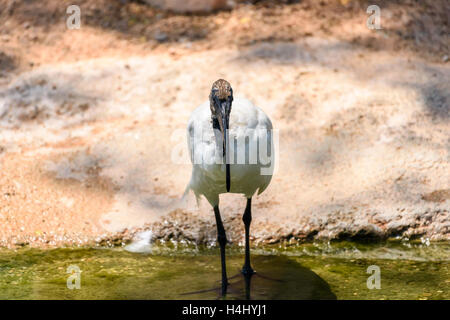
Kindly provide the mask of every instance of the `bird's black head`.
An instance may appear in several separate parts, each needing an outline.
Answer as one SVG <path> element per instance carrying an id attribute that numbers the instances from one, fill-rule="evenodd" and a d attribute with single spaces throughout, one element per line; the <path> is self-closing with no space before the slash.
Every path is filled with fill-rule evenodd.
<path id="1" fill-rule="evenodd" d="M 228 128 L 229 122 L 228 124 L 233 98 L 233 91 L 230 84 L 226 80 L 220 79 L 213 83 L 209 97 L 210 103 L 211 114 L 213 121 L 217 121 L 216 125 L 217 124 L 224 135 L 224 131 Z"/>
<path id="2" fill-rule="evenodd" d="M 213 83 L 209 97 L 210 103 L 211 115 L 213 123 L 213 128 L 221 130 L 223 145 L 223 155 L 226 161 L 226 177 L 227 191 L 230 191 L 230 168 L 229 161 L 227 156 L 228 144 L 228 137 L 229 121 L 233 99 L 233 91 L 230 84 L 226 80 L 220 79 Z"/>

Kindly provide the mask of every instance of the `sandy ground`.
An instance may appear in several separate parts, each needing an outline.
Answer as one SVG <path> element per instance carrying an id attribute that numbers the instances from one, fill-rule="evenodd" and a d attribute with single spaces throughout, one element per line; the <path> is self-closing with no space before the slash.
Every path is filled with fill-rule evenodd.
<path id="1" fill-rule="evenodd" d="M 153 239 L 213 242 L 216 236 L 214 218 L 205 200 L 198 208 L 192 195 L 185 201 L 180 200 L 192 170 L 187 157 L 185 126 L 192 110 L 207 99 L 212 81 L 225 77 L 232 85 L 236 96 L 247 97 L 266 111 L 279 133 L 279 167 L 268 189 L 254 201 L 252 235 L 255 242 L 300 241 L 318 239 L 355 239 L 396 237 L 450 240 L 450 112 L 449 107 L 450 69 L 446 61 L 448 42 L 443 36 L 425 37 L 448 30 L 434 14 L 435 25 L 418 30 L 409 18 L 415 14 L 427 17 L 428 11 L 404 14 L 405 5 L 388 7 L 383 31 L 371 31 L 365 27 L 366 14 L 357 6 L 328 3 L 321 12 L 318 4 L 306 2 L 294 5 L 239 5 L 234 11 L 203 15 L 185 16 L 163 13 L 136 3 L 105 5 L 85 1 L 88 23 L 79 30 L 66 31 L 63 23 L 47 26 L 52 20 L 34 14 L 29 22 L 24 18 L 34 7 L 12 1 L 1 1 L 14 4 L 0 15 L 5 23 L 1 30 L 0 125 L 0 245 L 11 247 L 19 245 L 48 246 L 117 243 L 131 239 L 137 231 L 152 230 Z M 246 200 L 238 195 L 224 195 L 220 201 L 229 240 L 239 244 L 243 238 L 242 215 Z M 55 17 L 65 8 L 49 0 L 44 15 Z M 108 20 L 107 14 L 118 15 L 117 25 L 102 27 Z M 104 10 L 97 20 L 89 15 L 96 10 Z M 126 30 L 121 30 L 122 15 L 128 19 Z"/>

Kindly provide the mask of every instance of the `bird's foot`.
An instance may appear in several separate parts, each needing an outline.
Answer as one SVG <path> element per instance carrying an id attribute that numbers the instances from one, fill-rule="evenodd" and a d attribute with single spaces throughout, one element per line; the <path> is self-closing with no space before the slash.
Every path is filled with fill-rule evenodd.
<path id="1" fill-rule="evenodd" d="M 244 266 L 241 271 L 242 274 L 246 277 L 250 277 L 255 274 L 255 272 L 251 266 Z"/>
<path id="2" fill-rule="evenodd" d="M 260 278 L 271 281 L 280 282 L 284 282 L 284 280 L 273 278 L 268 276 L 264 274 L 262 274 L 258 272 L 254 272 L 254 275 Z"/>
<path id="3" fill-rule="evenodd" d="M 250 278 L 254 276 L 257 277 L 267 280 L 271 281 L 280 282 L 284 282 L 283 280 L 279 279 L 273 278 L 262 273 L 256 271 L 250 267 L 246 267 L 244 266 L 240 272 L 227 279 L 232 279 L 242 276 L 245 278 L 250 277 Z"/>
<path id="4" fill-rule="evenodd" d="M 210 292 L 216 292 L 217 294 L 217 299 L 225 298 L 228 293 L 235 294 L 239 294 L 239 291 L 234 288 L 231 283 L 227 282 L 225 286 L 219 286 L 208 289 L 202 290 L 183 293 L 181 294 L 182 296 L 187 295 L 192 295 Z M 241 280 L 234 283 L 232 284 L 234 285 L 240 282 L 241 282 Z M 219 282 L 221 282 L 220 279 Z"/>

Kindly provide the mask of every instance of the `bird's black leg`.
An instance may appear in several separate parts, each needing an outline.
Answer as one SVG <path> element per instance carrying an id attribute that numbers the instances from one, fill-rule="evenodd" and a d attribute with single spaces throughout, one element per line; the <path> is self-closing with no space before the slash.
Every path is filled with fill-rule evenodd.
<path id="1" fill-rule="evenodd" d="M 245 275 L 251 275 L 255 272 L 254 271 L 251 266 L 250 261 L 250 249 L 249 238 L 250 226 L 252 218 L 251 213 L 251 198 L 247 198 L 247 203 L 244 214 L 242 219 L 244 223 L 245 227 L 245 262 L 243 267 L 242 272 Z"/>
<path id="2" fill-rule="evenodd" d="M 245 280 L 245 285 L 246 299 L 250 299 L 250 288 L 251 278 L 255 272 L 252 268 L 250 262 L 250 249 L 249 238 L 250 226 L 252 218 L 251 213 L 251 198 L 248 198 L 244 214 L 242 219 L 244 223 L 245 227 L 245 262 L 242 270 Z"/>
<path id="3" fill-rule="evenodd" d="M 218 206 L 217 204 L 215 207 L 214 205 L 214 210 L 216 221 L 217 230 L 218 236 L 218 241 L 220 248 L 221 257 L 222 279 L 222 296 L 226 295 L 228 283 L 227 278 L 226 268 L 225 253 L 225 246 L 227 242 L 225 231 L 221 218 L 220 213 Z"/>

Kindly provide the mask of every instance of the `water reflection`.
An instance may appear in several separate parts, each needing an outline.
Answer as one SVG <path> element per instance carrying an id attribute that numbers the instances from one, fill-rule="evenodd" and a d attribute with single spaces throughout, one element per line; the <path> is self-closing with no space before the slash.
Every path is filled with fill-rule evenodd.
<path id="1" fill-rule="evenodd" d="M 246 277 L 237 270 L 235 275 L 229 278 L 229 284 L 226 299 L 252 299 L 256 300 L 275 299 L 285 300 L 324 299 L 335 300 L 336 296 L 331 290 L 329 284 L 311 270 L 302 266 L 297 262 L 285 256 L 253 256 L 253 263 L 256 273 L 250 276 Z M 182 294 L 182 298 L 193 299 L 215 299 L 220 298 L 220 282 L 218 287 Z"/>
<path id="2" fill-rule="evenodd" d="M 449 243 L 433 244 L 429 246 L 397 243 L 374 244 L 337 243 L 333 244 L 305 244 L 296 248 L 270 252 L 269 247 L 254 250 L 252 262 L 257 274 L 252 277 L 248 287 L 240 271 L 244 257 L 238 249 L 229 248 L 227 263 L 228 274 L 237 276 L 230 279 L 230 286 L 226 299 L 245 299 L 248 295 L 250 299 L 423 299 L 450 299 L 449 277 L 450 271 L 449 257 L 450 247 Z M 216 249 L 175 249 L 164 246 L 154 246 L 151 254 L 130 253 L 122 249 L 64 248 L 52 250 L 42 250 L 26 248 L 15 250 L 0 249 L 0 299 L 218 299 L 221 291 L 204 291 L 215 287 L 220 288 L 220 260 Z M 367 285 L 367 268 L 372 265 L 378 265 L 382 271 L 382 286 L 380 290 L 368 290 Z M 81 271 L 81 289 L 71 290 L 67 286 L 68 274 L 66 270 L 70 265 L 79 267 Z M 198 291 L 192 295 L 181 295 L 188 291 Z M 266 277 L 282 281 L 273 281 Z"/>

